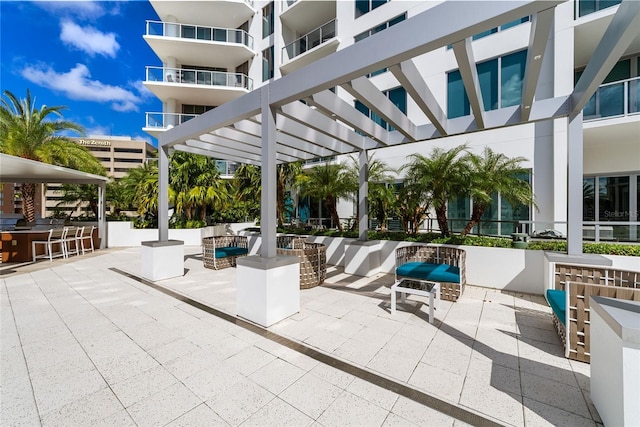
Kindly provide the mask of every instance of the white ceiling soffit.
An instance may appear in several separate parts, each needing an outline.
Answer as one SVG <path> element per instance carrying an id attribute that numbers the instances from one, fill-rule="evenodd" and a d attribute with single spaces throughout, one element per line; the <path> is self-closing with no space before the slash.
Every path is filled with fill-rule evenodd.
<path id="1" fill-rule="evenodd" d="M 216 158 L 260 164 L 261 152 L 247 147 L 261 148 L 261 98 L 265 95 L 276 116 L 276 141 L 277 161 L 284 162 L 347 153 L 434 138 L 559 117 L 565 117 L 571 113 L 571 95 L 534 101 L 534 96 L 556 5 L 566 0 L 520 0 L 516 1 L 448 1 L 332 54 L 165 132 L 160 137 L 160 146 L 164 148 L 186 146 Z M 523 105 L 484 112 L 470 40 L 474 35 L 524 16 L 532 16 L 530 39 L 523 89 Z M 451 44 L 471 103 L 472 115 L 450 119 L 427 86 L 413 62 L 414 57 Z M 624 0 L 611 23 L 617 27 L 607 31 L 574 92 L 572 105 L 578 105 L 590 96 L 616 61 L 617 52 L 626 49 L 627 39 L 640 18 L 640 1 Z M 364 76 L 387 67 L 432 123 L 418 126 L 399 110 Z M 396 130 L 388 131 L 378 125 L 329 89 L 341 87 L 393 126 Z M 195 147 L 194 140 L 207 144 Z"/>
<path id="2" fill-rule="evenodd" d="M 7 183 L 63 183 L 86 184 L 98 184 L 108 182 L 108 177 L 83 172 L 76 170 L 44 163 L 32 160 L 0 153 L 0 182 Z"/>

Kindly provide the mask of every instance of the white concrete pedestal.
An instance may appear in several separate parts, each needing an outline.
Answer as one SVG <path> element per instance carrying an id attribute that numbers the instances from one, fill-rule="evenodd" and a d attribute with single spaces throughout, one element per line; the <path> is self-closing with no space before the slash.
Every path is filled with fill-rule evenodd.
<path id="1" fill-rule="evenodd" d="M 184 242 L 177 240 L 169 240 L 167 241 L 146 241 L 142 242 L 142 261 L 141 274 L 143 278 L 152 281 L 157 281 L 175 277 L 179 277 L 184 275 Z"/>
<path id="2" fill-rule="evenodd" d="M 590 386 L 591 398 L 605 426 L 637 426 L 640 419 L 640 407 L 638 399 L 640 395 L 640 302 L 600 297 L 591 297 L 590 302 L 591 365 Z"/>
<path id="3" fill-rule="evenodd" d="M 347 244 L 345 247 L 345 267 L 344 272 L 348 274 L 366 277 L 372 276 L 380 272 L 380 243 L 377 241 L 359 241 L 359 240 Z"/>
<path id="4" fill-rule="evenodd" d="M 263 258 L 259 256 L 248 256 L 237 258 L 237 304 L 236 308 L 238 316 L 265 327 L 270 326 L 300 311 L 300 273 L 299 258 L 295 256 L 278 256 L 274 258 Z"/>

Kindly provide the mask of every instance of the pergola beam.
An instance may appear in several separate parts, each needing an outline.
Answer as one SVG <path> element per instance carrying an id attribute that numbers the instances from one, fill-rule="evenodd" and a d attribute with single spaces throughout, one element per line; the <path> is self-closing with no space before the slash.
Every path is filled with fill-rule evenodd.
<path id="1" fill-rule="evenodd" d="M 341 86 L 345 90 L 361 102 L 372 111 L 376 113 L 384 120 L 390 124 L 410 141 L 416 141 L 417 137 L 416 126 L 405 114 L 366 77 L 361 77 Z"/>
<path id="2" fill-rule="evenodd" d="M 530 39 L 527 54 L 522 91 L 522 111 L 521 122 L 527 122 L 530 116 L 533 102 L 539 78 L 544 55 L 546 48 L 555 13 L 555 9 L 547 9 L 533 16 L 531 27 Z"/>
<path id="3" fill-rule="evenodd" d="M 447 119 L 446 115 L 437 100 L 421 75 L 413 60 L 407 60 L 398 65 L 391 66 L 389 69 L 399 82 L 405 89 L 407 93 L 431 122 L 442 136 L 447 135 L 446 125 Z"/>
<path id="4" fill-rule="evenodd" d="M 313 95 L 310 99 L 310 103 L 322 110 L 327 114 L 336 116 L 343 122 L 350 126 L 367 135 L 371 138 L 385 145 L 389 142 L 389 132 L 378 125 L 366 116 L 342 99 L 330 91 L 324 91 Z M 365 149 L 378 148 L 383 145 L 377 145 L 369 144 Z"/>
<path id="5" fill-rule="evenodd" d="M 245 158 L 244 159 L 236 156 L 226 154 L 213 151 L 206 149 L 198 148 L 193 146 L 180 144 L 173 147 L 176 151 L 180 151 L 189 153 L 202 155 L 213 158 L 223 160 L 227 160 L 245 163 L 257 166 L 260 166 L 260 162 L 253 160 Z"/>
<path id="6" fill-rule="evenodd" d="M 479 80 L 470 37 L 453 44 L 453 48 L 454 54 L 458 63 L 459 69 L 470 104 L 471 110 L 479 129 L 485 128 L 484 109 L 482 94 L 480 88 Z"/>

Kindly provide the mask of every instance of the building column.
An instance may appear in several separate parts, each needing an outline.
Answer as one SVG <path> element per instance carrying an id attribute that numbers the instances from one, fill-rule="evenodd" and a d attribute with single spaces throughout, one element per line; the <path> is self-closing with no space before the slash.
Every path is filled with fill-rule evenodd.
<path id="1" fill-rule="evenodd" d="M 158 228 L 159 232 L 158 241 L 168 241 L 168 204 L 169 206 L 168 196 L 169 166 L 167 148 L 161 146 L 158 151 Z"/>
<path id="2" fill-rule="evenodd" d="M 583 212 L 583 113 L 581 113 L 568 117 L 567 122 L 567 187 L 568 191 L 567 200 L 567 231 L 568 255 L 582 255 L 582 243 L 583 238 L 582 234 Z"/>

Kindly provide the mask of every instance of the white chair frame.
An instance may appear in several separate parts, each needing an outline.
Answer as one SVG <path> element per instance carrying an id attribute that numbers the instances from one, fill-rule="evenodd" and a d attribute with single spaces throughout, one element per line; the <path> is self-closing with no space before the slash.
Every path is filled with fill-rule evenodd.
<path id="1" fill-rule="evenodd" d="M 80 237 L 80 245 L 83 256 L 90 249 L 94 253 L 93 233 L 96 228 L 95 226 L 90 227 L 87 232 L 87 227 L 83 227 L 82 233 Z M 87 243 L 86 248 L 85 246 L 85 242 Z"/>
<path id="2" fill-rule="evenodd" d="M 32 241 L 32 257 L 34 262 L 39 258 L 47 258 L 51 261 L 56 257 L 60 257 L 67 258 L 66 247 L 66 242 L 65 242 L 68 231 L 68 227 L 64 227 L 63 229 L 50 229 L 47 240 L 39 241 Z M 36 245 L 44 245 L 45 249 L 45 253 L 41 255 L 36 254 Z M 53 253 L 54 245 L 60 245 L 60 252 Z"/>

